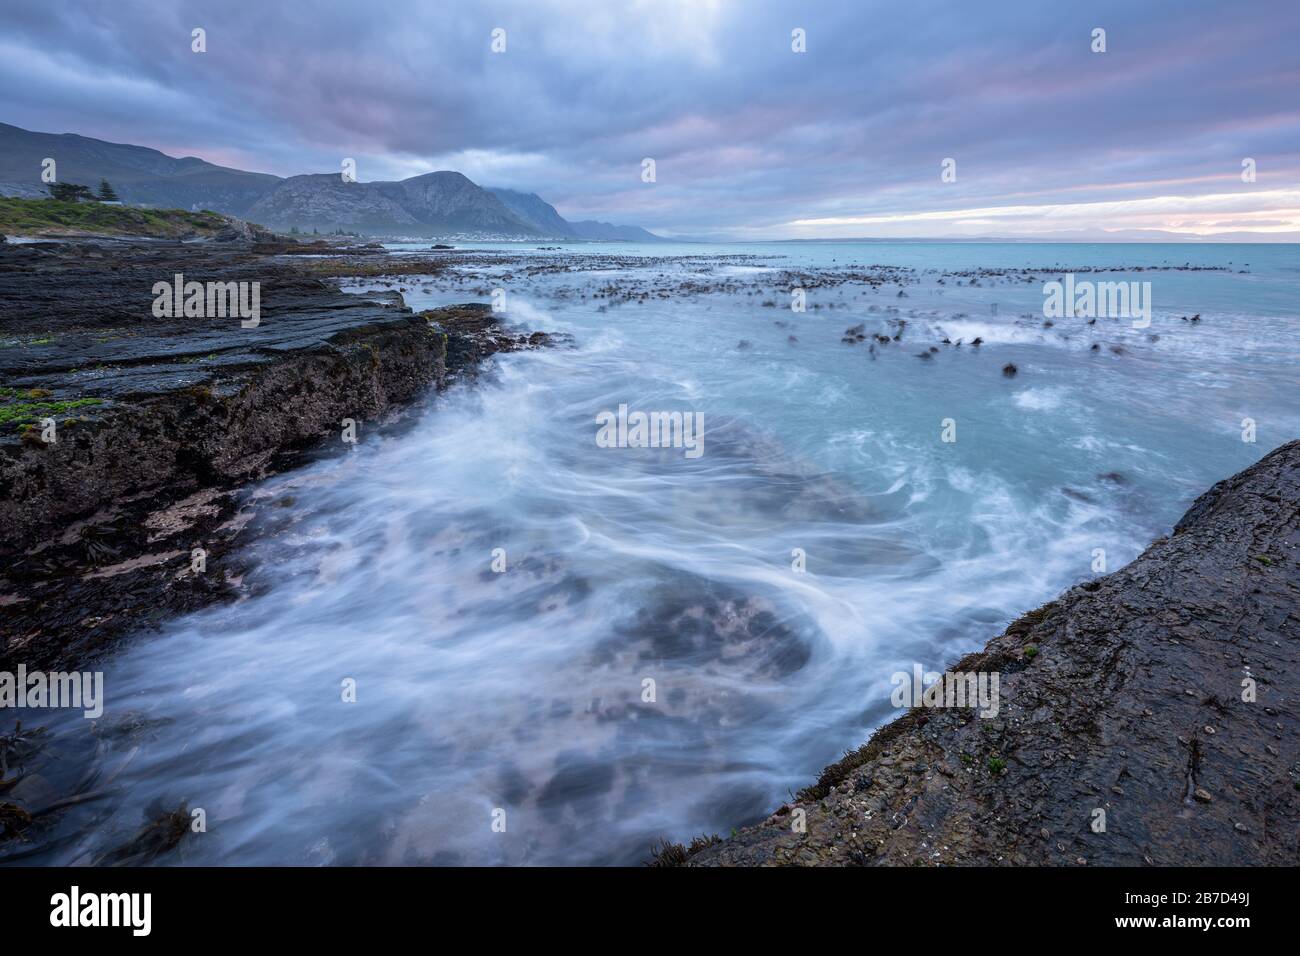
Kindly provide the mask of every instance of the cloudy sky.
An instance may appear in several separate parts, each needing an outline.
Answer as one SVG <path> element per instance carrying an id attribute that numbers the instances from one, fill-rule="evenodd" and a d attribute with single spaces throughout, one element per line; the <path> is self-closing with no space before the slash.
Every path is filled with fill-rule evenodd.
<path id="1" fill-rule="evenodd" d="M 537 191 L 570 219 L 595 218 L 640 224 L 667 235 L 755 238 L 859 236 L 1134 236 L 1133 229 L 1300 240 L 1300 4 L 1292 0 L 1129 0 L 1081 3 L 1062 0 L 773 0 L 460 0 L 317 2 L 142 0 L 53 3 L 6 3 L 0 43 L 0 121 L 45 132 L 73 132 L 273 174 L 339 171 L 341 157 L 356 157 L 360 180 L 394 179 L 438 169 L 457 169 L 481 184 Z M 191 52 L 191 30 L 205 29 L 207 52 Z M 641 181 L 645 157 L 656 160 L 656 182 Z M 1105 29 L 1106 53 L 1091 52 L 1095 28 Z M 806 53 L 792 52 L 794 29 L 806 31 Z M 943 183 L 941 164 L 955 159 L 956 181 Z M 1245 158 L 1255 160 L 1255 182 L 1241 181 Z M 505 52 L 490 49 L 496 28 L 505 30 Z"/>

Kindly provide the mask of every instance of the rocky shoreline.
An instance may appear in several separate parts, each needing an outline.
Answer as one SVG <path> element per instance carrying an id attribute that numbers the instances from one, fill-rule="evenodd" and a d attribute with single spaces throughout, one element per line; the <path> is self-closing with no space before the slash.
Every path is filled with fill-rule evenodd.
<path id="1" fill-rule="evenodd" d="M 0 431 L 0 604 L 4 609 L 0 669 L 78 667 L 125 635 L 214 601 L 235 599 L 247 588 L 235 555 L 254 532 L 257 507 L 242 490 L 247 483 L 292 466 L 313 449 L 345 450 L 344 419 L 361 431 L 390 419 L 421 396 L 475 370 L 493 353 L 547 345 L 547 335 L 511 332 L 485 305 L 463 305 L 415 314 L 396 291 L 360 296 L 341 292 L 330 275 L 385 274 L 371 248 L 298 247 L 262 234 L 211 242 L 80 240 L 0 245 L 0 279 L 8 291 L 0 305 L 0 380 L 5 418 Z M 152 313 L 153 285 L 179 274 L 187 281 L 260 283 L 260 321 L 244 329 L 239 318 L 159 317 Z M 436 271 L 438 262 L 407 258 L 400 268 Z M 52 421 L 54 442 L 43 441 L 43 424 Z"/>
<path id="2" fill-rule="evenodd" d="M 1104 865 L 1296 865 L 1300 860 L 1300 712 L 1296 707 L 1300 645 L 1300 441 L 1292 441 L 1200 496 L 1174 528 L 1125 568 L 1075 587 L 1017 620 L 983 649 L 959 661 L 949 673 L 1000 673 L 1000 706 L 995 717 L 981 718 L 971 709 L 915 707 L 881 729 L 762 823 L 733 833 L 660 848 L 655 863 L 698 866 L 809 865 Z"/>
<path id="3" fill-rule="evenodd" d="M 0 245 L 0 411 L 0 669 L 79 669 L 133 634 L 214 602 L 238 600 L 272 586 L 275 567 L 258 568 L 257 544 L 293 525 L 293 496 L 258 496 L 250 484 L 324 454 L 347 454 L 343 422 L 352 419 L 361 435 L 402 425 L 421 398 L 475 372 L 495 353 L 555 344 L 548 335 L 513 330 L 483 305 L 453 306 L 416 314 L 402 301 L 403 283 L 423 281 L 478 297 L 489 293 L 481 265 L 500 265 L 521 275 L 573 269 L 566 256 L 519 260 L 473 253 L 388 256 L 379 247 L 305 243 L 238 231 L 213 242 L 77 239 Z M 986 719 L 968 709 L 914 708 L 888 724 L 759 825 L 659 850 L 657 863 L 692 865 L 1293 865 L 1300 861 L 1300 765 L 1295 702 L 1300 581 L 1300 442 L 1292 442 L 1202 495 L 1175 528 L 1124 569 L 1083 583 L 1020 619 L 952 671 L 1000 675 L 1000 708 Z M 178 275 L 197 282 L 259 282 L 260 323 L 243 329 L 238 318 L 158 317 L 151 310 L 154 283 Z M 775 308 L 767 283 L 726 274 L 682 289 L 602 254 L 589 263 L 622 271 L 595 293 L 600 309 L 724 289 Z M 808 284 L 862 281 L 897 298 L 916 275 L 846 270 L 842 274 L 783 277 Z M 958 283 L 1021 282 L 1024 275 L 965 274 Z M 900 341 L 905 323 L 890 305 L 882 313 L 893 334 L 879 345 Z M 867 341 L 865 325 L 846 329 L 846 345 Z M 42 440 L 40 423 L 51 418 L 58 441 Z M 339 280 L 386 291 L 342 292 Z M 561 286 L 556 297 L 587 296 Z"/>

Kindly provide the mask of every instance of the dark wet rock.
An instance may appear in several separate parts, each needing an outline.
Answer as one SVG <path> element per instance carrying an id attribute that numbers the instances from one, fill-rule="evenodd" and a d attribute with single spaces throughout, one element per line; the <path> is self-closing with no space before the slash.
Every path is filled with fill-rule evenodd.
<path id="1" fill-rule="evenodd" d="M 254 223 L 232 217 L 227 217 L 228 225 L 210 237 L 206 241 L 226 243 L 237 242 L 256 244 L 263 243 L 276 243 L 288 247 L 298 245 L 293 240 L 275 235 L 274 233 Z"/>
<path id="2" fill-rule="evenodd" d="M 505 314 L 495 312 L 487 304 L 471 303 L 421 312 L 420 317 L 445 338 L 445 354 L 443 365 L 448 376 L 476 374 L 482 363 L 495 354 L 529 350 L 570 343 L 568 337 L 541 332 L 522 333 L 504 324 Z M 445 384 L 445 377 L 438 384 Z"/>
<path id="3" fill-rule="evenodd" d="M 5 792 L 13 779 L 12 772 L 23 765 L 40 750 L 45 730 L 39 727 L 30 727 L 25 730 L 21 721 L 16 721 L 12 732 L 0 734 L 0 788 L 0 792 Z"/>
<path id="4" fill-rule="evenodd" d="M 1007 363 L 1002 369 L 1002 374 L 1006 377 L 1010 378 L 1016 376 L 1018 372 L 1017 366 L 1013 363 Z"/>
<path id="5" fill-rule="evenodd" d="M 614 769 L 606 762 L 579 751 L 566 751 L 556 756 L 555 772 L 539 792 L 536 803 L 551 822 L 561 822 L 568 814 L 579 820 L 589 819 L 597 813 L 605 795 L 611 791 L 615 782 Z"/>
<path id="6" fill-rule="evenodd" d="M 1000 673 L 1000 711 L 987 721 L 964 709 L 912 709 L 880 730 L 798 795 L 794 806 L 806 812 L 806 833 L 794 832 L 788 807 L 716 844 L 691 847 L 675 857 L 692 865 L 1296 865 L 1299 824 L 1300 735 L 1293 701 L 1300 676 L 1295 611 L 1300 582 L 1300 441 L 1293 441 L 1199 497 L 1172 531 L 1125 568 L 1074 587 L 1049 604 L 1022 616 L 981 651 L 958 662 L 951 671 Z M 1105 832 L 1091 831 L 1096 809 L 1107 811 Z"/>
<path id="7" fill-rule="evenodd" d="M 144 824 L 127 842 L 95 858 L 95 866 L 127 866 L 148 864 L 178 849 L 191 831 L 192 825 L 192 816 L 186 804 L 182 802 L 175 810 L 166 810 L 158 802 L 145 809 Z"/>
<path id="8" fill-rule="evenodd" d="M 18 805 L 0 800 L 0 841 L 16 838 L 32 824 L 32 816 L 24 809 Z"/>
<path id="9" fill-rule="evenodd" d="M 305 450 L 331 439 L 341 451 L 343 419 L 353 419 L 362 435 L 425 392 L 474 371 L 492 353 L 551 345 L 550 336 L 510 331 L 486 305 L 457 306 L 416 315 L 396 295 L 348 295 L 294 258 L 260 255 L 242 243 L 50 242 L 0 248 L 0 338 L 0 400 L 10 415 L 0 428 L 0 668 L 21 662 L 32 668 L 73 663 L 127 632 L 158 623 L 165 616 L 237 596 L 244 568 L 221 560 L 237 543 L 253 515 L 237 492 L 244 483 L 296 464 Z M 180 273 L 188 281 L 259 282 L 260 325 L 242 329 L 239 318 L 160 318 L 153 315 L 153 286 Z M 57 442 L 47 444 L 33 424 L 46 417 L 55 419 Z M 192 550 L 204 548 L 210 571 L 191 573 Z"/>
<path id="10" fill-rule="evenodd" d="M 748 596 L 727 586 L 691 575 L 678 574 L 651 595 L 645 605 L 615 627 L 619 635 L 598 647 L 597 659 L 611 659 L 629 650 L 642 662 L 668 662 L 699 667 L 725 666 L 748 674 L 750 679 L 765 681 L 784 678 L 806 666 L 812 652 L 804 637 L 778 614 L 778 609 L 764 598 Z"/>

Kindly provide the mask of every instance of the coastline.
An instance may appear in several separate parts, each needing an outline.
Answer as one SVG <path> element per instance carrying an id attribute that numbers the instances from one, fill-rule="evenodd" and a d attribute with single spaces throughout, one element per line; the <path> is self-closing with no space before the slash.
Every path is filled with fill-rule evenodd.
<path id="1" fill-rule="evenodd" d="M 723 839 L 702 836 L 688 847 L 666 844 L 656 853 L 656 865 L 725 866 L 785 865 L 1009 866 L 1295 865 L 1300 854 L 1300 738 L 1295 701 L 1300 665 L 1296 613 L 1300 585 L 1300 441 L 1291 441 L 1200 495 L 1167 537 L 1156 540 L 1130 565 L 1078 586 L 1013 622 L 981 651 L 963 658 L 949 672 L 1000 672 L 1001 706 L 996 718 L 980 719 L 973 710 L 915 707 L 882 727 L 766 820 Z"/>
<path id="2" fill-rule="evenodd" d="M 57 418 L 60 442 L 45 447 L 11 426 L 0 439 L 0 518 L 6 562 L 0 585 L 5 617 L 0 668 L 78 668 L 175 615 L 263 593 L 276 569 L 259 567 L 255 544 L 292 526 L 292 499 L 273 504 L 250 493 L 252 484 L 323 454 L 347 454 L 339 424 L 351 417 L 363 430 L 401 426 L 424 396 L 476 371 L 493 353 L 556 345 L 551 335 L 508 328 L 484 305 L 450 306 L 417 313 L 404 304 L 402 277 L 439 273 L 449 256 L 388 255 L 376 249 L 243 236 L 228 242 L 191 243 L 93 239 L 0 245 L 0 271 L 17 293 L 0 306 L 0 330 L 24 341 L 0 353 L 9 406 L 26 403 Z M 887 724 L 764 822 L 718 838 L 660 848 L 658 863 L 695 865 L 1026 865 L 1277 864 L 1295 861 L 1297 754 L 1293 707 L 1297 524 L 1300 442 L 1292 442 L 1202 495 L 1174 529 L 1126 567 L 1078 586 L 1020 619 L 954 670 L 1000 673 L 1004 706 L 987 721 L 964 711 L 913 709 Z M 263 325 L 254 333 L 237 320 L 151 318 L 151 281 L 173 275 L 264 282 Z M 651 294 L 636 276 L 600 292 L 606 302 L 642 302 Z M 1258 682 L 1258 700 L 1248 704 L 1233 697 L 1243 672 Z M 360 278 L 386 290 L 344 294 L 334 281 Z M 862 325 L 845 330 L 845 346 L 862 341 Z M 190 565 L 197 546 L 208 564 L 199 574 Z M 561 261 L 513 268 L 568 270 Z M 1090 829 L 1098 809 L 1106 814 L 1107 830 Z M 806 833 L 791 829 L 796 810 L 805 815 Z M 467 268 L 456 282 L 483 283 Z"/>
<path id="3" fill-rule="evenodd" d="M 7 418 L 0 435 L 0 557 L 0 603 L 5 613 L 0 668 L 78 668 L 124 636 L 216 601 L 235 600 L 248 589 L 236 553 L 257 534 L 258 503 L 243 492 L 253 481 L 287 469 L 334 443 L 343 452 L 342 421 L 350 418 L 361 431 L 390 422 L 429 391 L 474 373 L 492 353 L 549 345 L 549 336 L 508 331 L 486 305 L 470 304 L 414 313 L 396 290 L 362 296 L 341 292 L 331 277 L 362 274 L 384 277 L 407 269 L 436 270 L 439 264 L 412 256 L 399 264 L 371 249 L 297 244 L 256 232 L 219 243 L 83 239 L 0 244 L 0 272 L 11 292 L 0 305 L 0 368 Z M 197 280 L 259 282 L 265 290 L 258 329 L 242 329 L 238 318 L 160 318 L 151 314 L 153 281 L 177 274 Z M 40 441 L 38 422 L 54 418 L 57 441 Z M 202 573 L 192 570 L 196 548 L 203 550 Z"/>

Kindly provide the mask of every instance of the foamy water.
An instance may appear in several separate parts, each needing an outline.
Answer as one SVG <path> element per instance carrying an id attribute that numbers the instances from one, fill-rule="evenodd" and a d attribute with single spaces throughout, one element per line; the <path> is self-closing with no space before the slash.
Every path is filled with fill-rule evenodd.
<path id="1" fill-rule="evenodd" d="M 973 246 L 791 244 L 741 247 L 573 247 L 576 270 L 510 284 L 508 310 L 515 322 L 573 335 L 575 348 L 500 356 L 482 382 L 432 398 L 407 428 L 364 431 L 361 446 L 250 489 L 257 498 L 286 502 L 279 529 L 256 545 L 258 597 L 174 621 L 162 635 L 142 636 L 105 663 L 107 707 L 91 747 L 88 722 L 60 715 L 48 722 L 69 754 L 121 788 L 119 796 L 68 812 L 38 862 L 85 862 L 130 837 L 150 806 L 204 807 L 209 828 L 169 862 L 209 864 L 637 863 L 655 840 L 722 831 L 766 813 L 892 715 L 890 675 L 918 663 L 936 670 L 983 644 L 1011 619 L 1091 575 L 1098 547 L 1114 570 L 1170 526 L 1197 493 L 1300 432 L 1295 394 L 1298 255 L 1285 247 Z M 695 294 L 619 305 L 557 289 L 594 291 L 625 272 L 581 260 L 589 253 L 754 253 L 773 260 L 710 268 L 667 261 L 653 272 L 759 280 L 771 270 L 885 263 L 919 270 L 906 295 L 852 285 L 813 290 L 804 315 L 748 295 Z M 1041 284 L 938 285 L 935 270 L 983 266 L 1157 265 L 1163 260 L 1233 265 L 1234 272 L 1151 272 L 1155 315 L 1150 330 L 1115 322 L 1043 324 Z M 704 451 L 598 447 L 596 415 L 619 407 L 704 414 Z M 415 308 L 475 298 L 446 279 L 402 281 Z M 875 350 L 839 341 L 849 325 L 882 331 L 891 317 L 909 320 L 902 340 Z M 945 335 L 968 344 L 917 358 Z M 1258 443 L 1241 442 L 1242 418 L 1258 422 Z M 940 441 L 944 418 L 956 422 L 956 442 Z M 351 679 L 357 702 L 342 701 L 341 684 Z"/>

